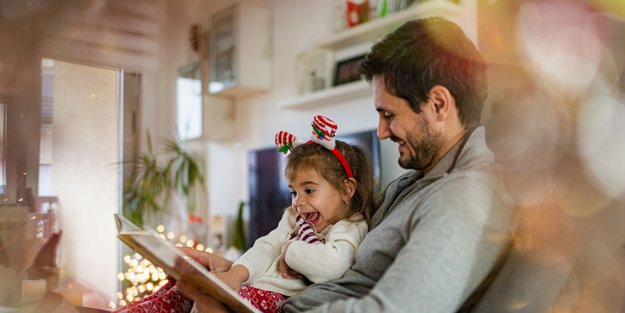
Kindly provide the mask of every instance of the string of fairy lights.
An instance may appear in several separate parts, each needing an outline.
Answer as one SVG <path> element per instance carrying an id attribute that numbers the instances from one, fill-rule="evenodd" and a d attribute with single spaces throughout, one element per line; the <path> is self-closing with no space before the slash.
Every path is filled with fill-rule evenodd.
<path id="1" fill-rule="evenodd" d="M 129 268 L 123 273 L 118 273 L 117 278 L 123 283 L 125 280 L 131 286 L 124 290 L 117 292 L 118 303 L 111 301 L 108 308 L 114 309 L 124 306 L 131 302 L 139 300 L 152 294 L 167 283 L 167 275 L 161 268 L 156 266 L 142 256 L 138 253 L 124 255 L 123 260 Z M 190 247 L 202 251 L 213 252 L 211 248 L 206 247 L 200 243 L 190 239 L 185 235 L 181 235 L 177 236 L 173 231 L 166 232 L 164 224 L 156 227 L 159 236 L 163 239 L 171 242 L 180 247 Z"/>

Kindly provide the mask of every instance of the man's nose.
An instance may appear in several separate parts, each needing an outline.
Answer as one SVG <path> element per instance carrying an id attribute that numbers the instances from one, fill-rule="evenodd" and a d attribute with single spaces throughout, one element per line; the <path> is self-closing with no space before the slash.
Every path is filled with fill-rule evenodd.
<path id="1" fill-rule="evenodd" d="M 379 120 L 377 131 L 377 135 L 379 140 L 383 140 L 389 138 L 392 134 L 389 127 L 388 128 L 388 123 L 385 119 L 381 118 Z"/>

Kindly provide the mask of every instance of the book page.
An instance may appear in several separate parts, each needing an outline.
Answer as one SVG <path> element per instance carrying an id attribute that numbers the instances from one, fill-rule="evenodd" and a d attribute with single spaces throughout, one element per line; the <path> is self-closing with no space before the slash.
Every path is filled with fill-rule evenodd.
<path id="1" fill-rule="evenodd" d="M 143 230 L 139 228 L 121 216 L 115 214 L 116 222 L 118 226 L 118 238 L 147 259 L 164 270 L 168 274 L 177 280 L 183 280 L 189 283 L 206 294 L 211 296 L 226 306 L 238 312 L 259 312 L 250 303 L 243 299 L 233 290 L 205 268 L 205 267 L 188 256 L 177 247 L 171 243 L 159 237 L 157 233 L 149 229 Z"/>

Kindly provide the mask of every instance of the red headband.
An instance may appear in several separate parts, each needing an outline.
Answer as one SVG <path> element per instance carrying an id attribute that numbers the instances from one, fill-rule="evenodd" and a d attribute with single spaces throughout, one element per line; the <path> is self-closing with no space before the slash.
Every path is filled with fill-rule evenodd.
<path id="1" fill-rule="evenodd" d="M 337 125 L 334 121 L 324 116 L 319 115 L 315 116 L 311 125 L 312 127 L 312 133 L 311 140 L 306 143 L 316 143 L 326 148 L 335 155 L 343 167 L 346 173 L 348 178 L 352 178 L 353 176 L 350 166 L 344 156 L 336 147 L 336 143 L 334 138 L 337 127 Z M 280 131 L 275 135 L 274 141 L 280 152 L 287 154 L 286 153 L 304 142 L 288 132 Z"/>

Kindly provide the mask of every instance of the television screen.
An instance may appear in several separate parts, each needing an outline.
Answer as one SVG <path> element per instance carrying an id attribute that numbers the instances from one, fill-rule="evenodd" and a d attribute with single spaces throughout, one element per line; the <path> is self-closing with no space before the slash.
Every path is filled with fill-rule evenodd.
<path id="1" fill-rule="evenodd" d="M 248 154 L 249 200 L 250 216 L 248 226 L 247 246 L 251 247 L 256 239 L 267 234 L 276 227 L 284 211 L 291 204 L 290 191 L 284 175 L 284 161 L 286 156 L 280 153 L 276 147 L 251 150 Z M 381 173 L 379 143 L 375 130 L 371 130 L 350 134 L 337 136 L 336 139 L 364 147 L 369 152 L 374 176 L 380 177 Z"/>

